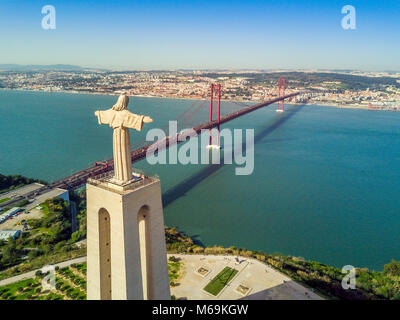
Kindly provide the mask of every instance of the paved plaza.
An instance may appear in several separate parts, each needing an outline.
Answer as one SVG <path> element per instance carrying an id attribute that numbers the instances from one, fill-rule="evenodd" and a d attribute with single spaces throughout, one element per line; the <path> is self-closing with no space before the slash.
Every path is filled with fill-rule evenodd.
<path id="1" fill-rule="evenodd" d="M 167 256 L 174 256 L 182 259 L 183 264 L 181 268 L 183 269 L 181 278 L 176 282 L 180 284 L 171 288 L 171 293 L 178 299 L 184 297 L 190 300 L 233 300 L 238 299 L 261 300 L 321 300 L 322 298 L 309 289 L 293 281 L 288 277 L 257 260 L 242 257 L 214 255 L 190 255 L 170 254 Z M 238 270 L 238 273 L 224 289 L 216 297 L 202 290 L 218 273 L 227 266 Z"/>

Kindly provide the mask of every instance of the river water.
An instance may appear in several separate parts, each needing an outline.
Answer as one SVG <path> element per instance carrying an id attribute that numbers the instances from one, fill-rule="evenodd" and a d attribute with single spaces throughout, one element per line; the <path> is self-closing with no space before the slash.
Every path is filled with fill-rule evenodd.
<path id="1" fill-rule="evenodd" d="M 283 114 L 276 113 L 271 106 L 237 119 L 223 126 L 225 128 L 255 129 L 255 164 L 253 174 L 246 176 L 235 175 L 235 165 L 150 165 L 144 161 L 134 165 L 138 168 L 159 175 L 162 181 L 165 222 L 168 226 L 175 226 L 206 245 L 234 246 L 299 256 L 337 266 L 351 265 L 379 270 L 392 259 L 400 260 L 400 113 L 315 106 L 288 107 Z M 0 174 L 18 174 L 53 181 L 92 164 L 97 160 L 112 157 L 112 131 L 107 125 L 99 126 L 93 114 L 95 110 L 110 108 L 115 101 L 115 97 L 98 95 L 11 91 L 1 90 L 0 98 Z M 134 97 L 128 107 L 134 112 L 151 116 L 156 122 L 146 125 L 142 132 L 130 134 L 135 142 L 143 138 L 148 129 L 162 126 L 187 108 L 193 101 L 185 100 Z M 203 109 L 202 122 L 207 122 L 207 110 Z M 227 104 L 225 112 L 233 107 Z"/>

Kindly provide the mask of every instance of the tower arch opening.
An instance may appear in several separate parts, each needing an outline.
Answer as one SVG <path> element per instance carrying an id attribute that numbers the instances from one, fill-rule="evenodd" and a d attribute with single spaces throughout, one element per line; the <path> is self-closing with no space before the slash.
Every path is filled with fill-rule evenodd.
<path id="1" fill-rule="evenodd" d="M 143 297 L 146 300 L 151 299 L 151 294 L 149 277 L 151 272 L 150 271 L 151 252 L 150 233 L 150 209 L 148 205 L 143 205 L 139 210 L 137 218 L 138 220 L 139 247 L 140 253 L 140 261 L 142 277 Z"/>
<path id="2" fill-rule="evenodd" d="M 111 300 L 111 248 L 110 225 L 110 216 L 109 212 L 105 208 L 101 208 L 98 213 L 99 231 L 99 240 L 100 262 L 100 276 L 101 290 L 100 295 L 102 300 Z"/>

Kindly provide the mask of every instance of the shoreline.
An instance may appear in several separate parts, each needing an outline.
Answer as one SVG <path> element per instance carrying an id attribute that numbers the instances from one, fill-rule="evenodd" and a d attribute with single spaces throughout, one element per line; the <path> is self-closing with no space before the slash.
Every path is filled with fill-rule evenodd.
<path id="1" fill-rule="evenodd" d="M 304 105 L 309 106 L 332 107 L 340 109 L 355 109 L 375 111 L 386 111 L 399 112 L 400 110 L 396 110 L 388 109 L 384 107 L 374 108 L 370 108 L 366 106 L 355 104 L 321 103 L 299 103 L 285 102 L 285 104 L 290 105 Z M 0 88 L 0 91 L 13 91 L 22 92 L 45 93 L 53 93 L 76 94 L 93 95 L 114 96 L 118 95 L 114 93 L 92 92 L 86 91 L 62 90 L 58 91 L 34 90 L 20 89 L 4 88 Z M 158 96 L 137 94 L 130 97 L 148 98 L 163 99 L 188 100 L 193 101 L 201 101 L 206 98 L 183 97 L 165 96 Z M 251 100 L 242 100 L 244 99 L 231 100 L 221 99 L 221 101 L 230 102 L 236 102 L 256 104 L 261 102 L 264 100 L 259 100 L 255 101 Z"/>

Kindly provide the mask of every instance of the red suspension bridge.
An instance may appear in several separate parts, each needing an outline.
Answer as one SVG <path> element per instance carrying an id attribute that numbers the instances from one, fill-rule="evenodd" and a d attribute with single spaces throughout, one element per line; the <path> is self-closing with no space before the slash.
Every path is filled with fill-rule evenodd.
<path id="1" fill-rule="evenodd" d="M 192 128 L 198 135 L 204 130 L 209 130 L 209 146 L 219 148 L 219 134 L 220 126 L 225 123 L 272 104 L 277 103 L 277 111 L 283 111 L 284 100 L 293 98 L 298 95 L 303 94 L 299 92 L 285 95 L 285 89 L 286 83 L 285 79 L 280 79 L 279 84 L 278 97 L 255 105 L 249 106 L 243 103 L 237 103 L 241 108 L 237 111 L 229 113 L 221 117 L 221 84 L 212 84 L 211 87 L 209 117 L 209 121 L 198 125 L 189 123 L 196 113 L 204 107 L 207 101 L 196 101 L 192 103 L 190 107 L 183 112 L 175 119 L 178 124 L 178 129 L 182 128 Z M 112 171 L 114 167 L 113 159 L 99 161 L 95 161 L 93 166 L 79 171 L 43 187 L 34 192 L 38 194 L 42 193 L 49 189 L 58 188 L 73 190 L 85 184 L 89 178 Z M 145 139 L 132 146 L 131 154 L 132 164 L 145 158 L 147 151 L 153 143 L 146 143 Z M 180 138 L 181 133 L 177 133 L 175 137 L 166 137 L 166 148 L 175 143 L 181 143 L 189 138 Z M 168 124 L 162 128 L 164 130 L 168 128 Z"/>

